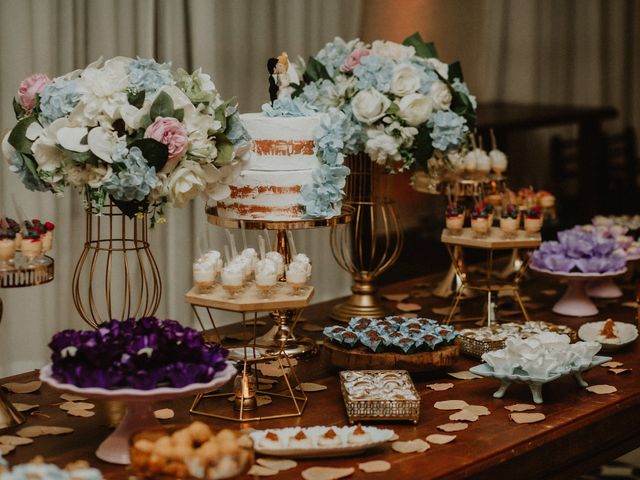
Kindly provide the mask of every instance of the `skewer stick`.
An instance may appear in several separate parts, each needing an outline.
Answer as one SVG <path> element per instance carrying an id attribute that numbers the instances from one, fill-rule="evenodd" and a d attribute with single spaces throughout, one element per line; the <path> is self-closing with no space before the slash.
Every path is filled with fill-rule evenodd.
<path id="1" fill-rule="evenodd" d="M 274 246 L 273 245 L 271 242 L 269 233 L 268 229 L 265 228 L 264 231 L 267 245 L 269 246 L 269 251 L 273 250 Z"/>
<path id="2" fill-rule="evenodd" d="M 497 148 L 497 144 L 495 136 L 494 131 L 493 129 L 490 129 L 490 134 L 492 149 L 496 150 Z"/>
<path id="3" fill-rule="evenodd" d="M 260 257 L 262 261 L 263 260 L 266 258 L 266 254 L 265 249 L 266 251 L 265 245 L 265 241 L 263 236 L 261 235 L 260 234 L 258 240 L 259 242 Z"/>
<path id="4" fill-rule="evenodd" d="M 245 224 L 244 220 L 241 220 L 241 231 L 243 243 L 243 248 L 245 249 L 247 248 L 247 244 L 246 231 Z"/>
<path id="5" fill-rule="evenodd" d="M 291 256 L 294 257 L 297 255 L 297 250 L 295 244 L 295 243 L 292 232 L 289 230 L 287 230 L 286 233 L 289 243 L 290 250 L 291 252 Z"/>
<path id="6" fill-rule="evenodd" d="M 235 257 L 236 257 L 238 253 L 235 241 L 233 234 L 228 230 L 230 229 L 225 229 L 231 250 L 231 254 Z"/>
<path id="7" fill-rule="evenodd" d="M 232 258 L 230 254 L 229 246 L 225 244 L 224 247 L 225 256 L 227 260 L 227 264 L 229 264 L 230 263 Z"/>

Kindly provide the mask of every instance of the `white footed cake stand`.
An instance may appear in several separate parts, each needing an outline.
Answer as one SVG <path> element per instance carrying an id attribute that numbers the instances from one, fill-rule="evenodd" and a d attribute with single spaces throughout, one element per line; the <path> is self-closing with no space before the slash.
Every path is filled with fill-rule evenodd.
<path id="1" fill-rule="evenodd" d="M 623 293 L 619 286 L 614 282 L 613 278 L 604 278 L 602 279 L 596 279 L 589 281 L 586 287 L 586 290 L 589 297 L 600 299 L 613 299 L 622 297 Z M 627 257 L 627 263 L 640 260 L 640 256 Z"/>

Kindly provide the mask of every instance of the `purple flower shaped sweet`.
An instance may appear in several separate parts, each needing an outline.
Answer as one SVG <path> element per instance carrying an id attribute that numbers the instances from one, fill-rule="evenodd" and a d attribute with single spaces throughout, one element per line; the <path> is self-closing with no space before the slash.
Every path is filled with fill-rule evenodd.
<path id="1" fill-rule="evenodd" d="M 66 330 L 54 335 L 49 345 L 52 351 L 53 376 L 60 381 L 83 387 L 98 387 L 113 389 L 126 387 L 147 390 L 162 386 L 183 387 L 195 382 L 207 382 L 226 367 L 227 351 L 216 344 L 206 344 L 198 331 L 181 325 L 173 320 L 159 320 L 153 316 L 139 319 L 113 320 L 101 324 L 96 331 L 80 331 Z"/>

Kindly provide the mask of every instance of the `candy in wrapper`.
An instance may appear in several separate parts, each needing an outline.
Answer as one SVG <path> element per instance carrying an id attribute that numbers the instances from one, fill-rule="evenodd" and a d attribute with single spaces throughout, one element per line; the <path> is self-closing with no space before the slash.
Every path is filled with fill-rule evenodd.
<path id="1" fill-rule="evenodd" d="M 345 328 L 341 326 L 330 326 L 323 329 L 323 335 L 333 341 L 337 341 L 336 336 L 337 335 L 342 333 L 346 331 L 346 328 Z"/>
<path id="2" fill-rule="evenodd" d="M 359 338 L 357 334 L 348 330 L 343 332 L 336 335 L 336 341 L 343 346 L 348 348 L 352 348 L 356 346 L 359 340 Z"/>
<path id="3" fill-rule="evenodd" d="M 370 329 L 360 333 L 360 343 L 367 347 L 375 353 L 379 353 L 384 347 L 383 339 L 380 335 L 378 331 L 374 329 Z"/>
<path id="4" fill-rule="evenodd" d="M 449 326 L 440 326 L 436 331 L 442 338 L 445 343 L 449 343 L 453 341 L 458 335 L 458 334 L 453 327 Z"/>
<path id="5" fill-rule="evenodd" d="M 438 344 L 442 343 L 443 341 L 442 337 L 428 333 L 417 339 L 416 344 L 417 348 L 427 350 L 434 350 Z"/>
<path id="6" fill-rule="evenodd" d="M 406 354 L 410 353 L 413 349 L 414 352 L 416 348 L 416 341 L 412 338 L 404 336 L 394 338 L 393 342 L 393 346 L 399 349 Z"/>

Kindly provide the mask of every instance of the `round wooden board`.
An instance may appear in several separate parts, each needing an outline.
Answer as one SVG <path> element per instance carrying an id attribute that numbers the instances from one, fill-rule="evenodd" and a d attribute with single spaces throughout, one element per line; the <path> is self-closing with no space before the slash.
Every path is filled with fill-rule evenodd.
<path id="1" fill-rule="evenodd" d="M 403 354 L 390 352 L 384 353 L 365 352 L 362 346 L 354 349 L 346 349 L 338 346 L 325 338 L 323 351 L 329 363 L 337 367 L 350 370 L 383 369 L 398 369 L 416 373 L 428 371 L 436 367 L 445 367 L 453 365 L 458 359 L 460 355 L 460 344 L 440 348 L 432 352 L 425 352 L 410 354 Z"/>

